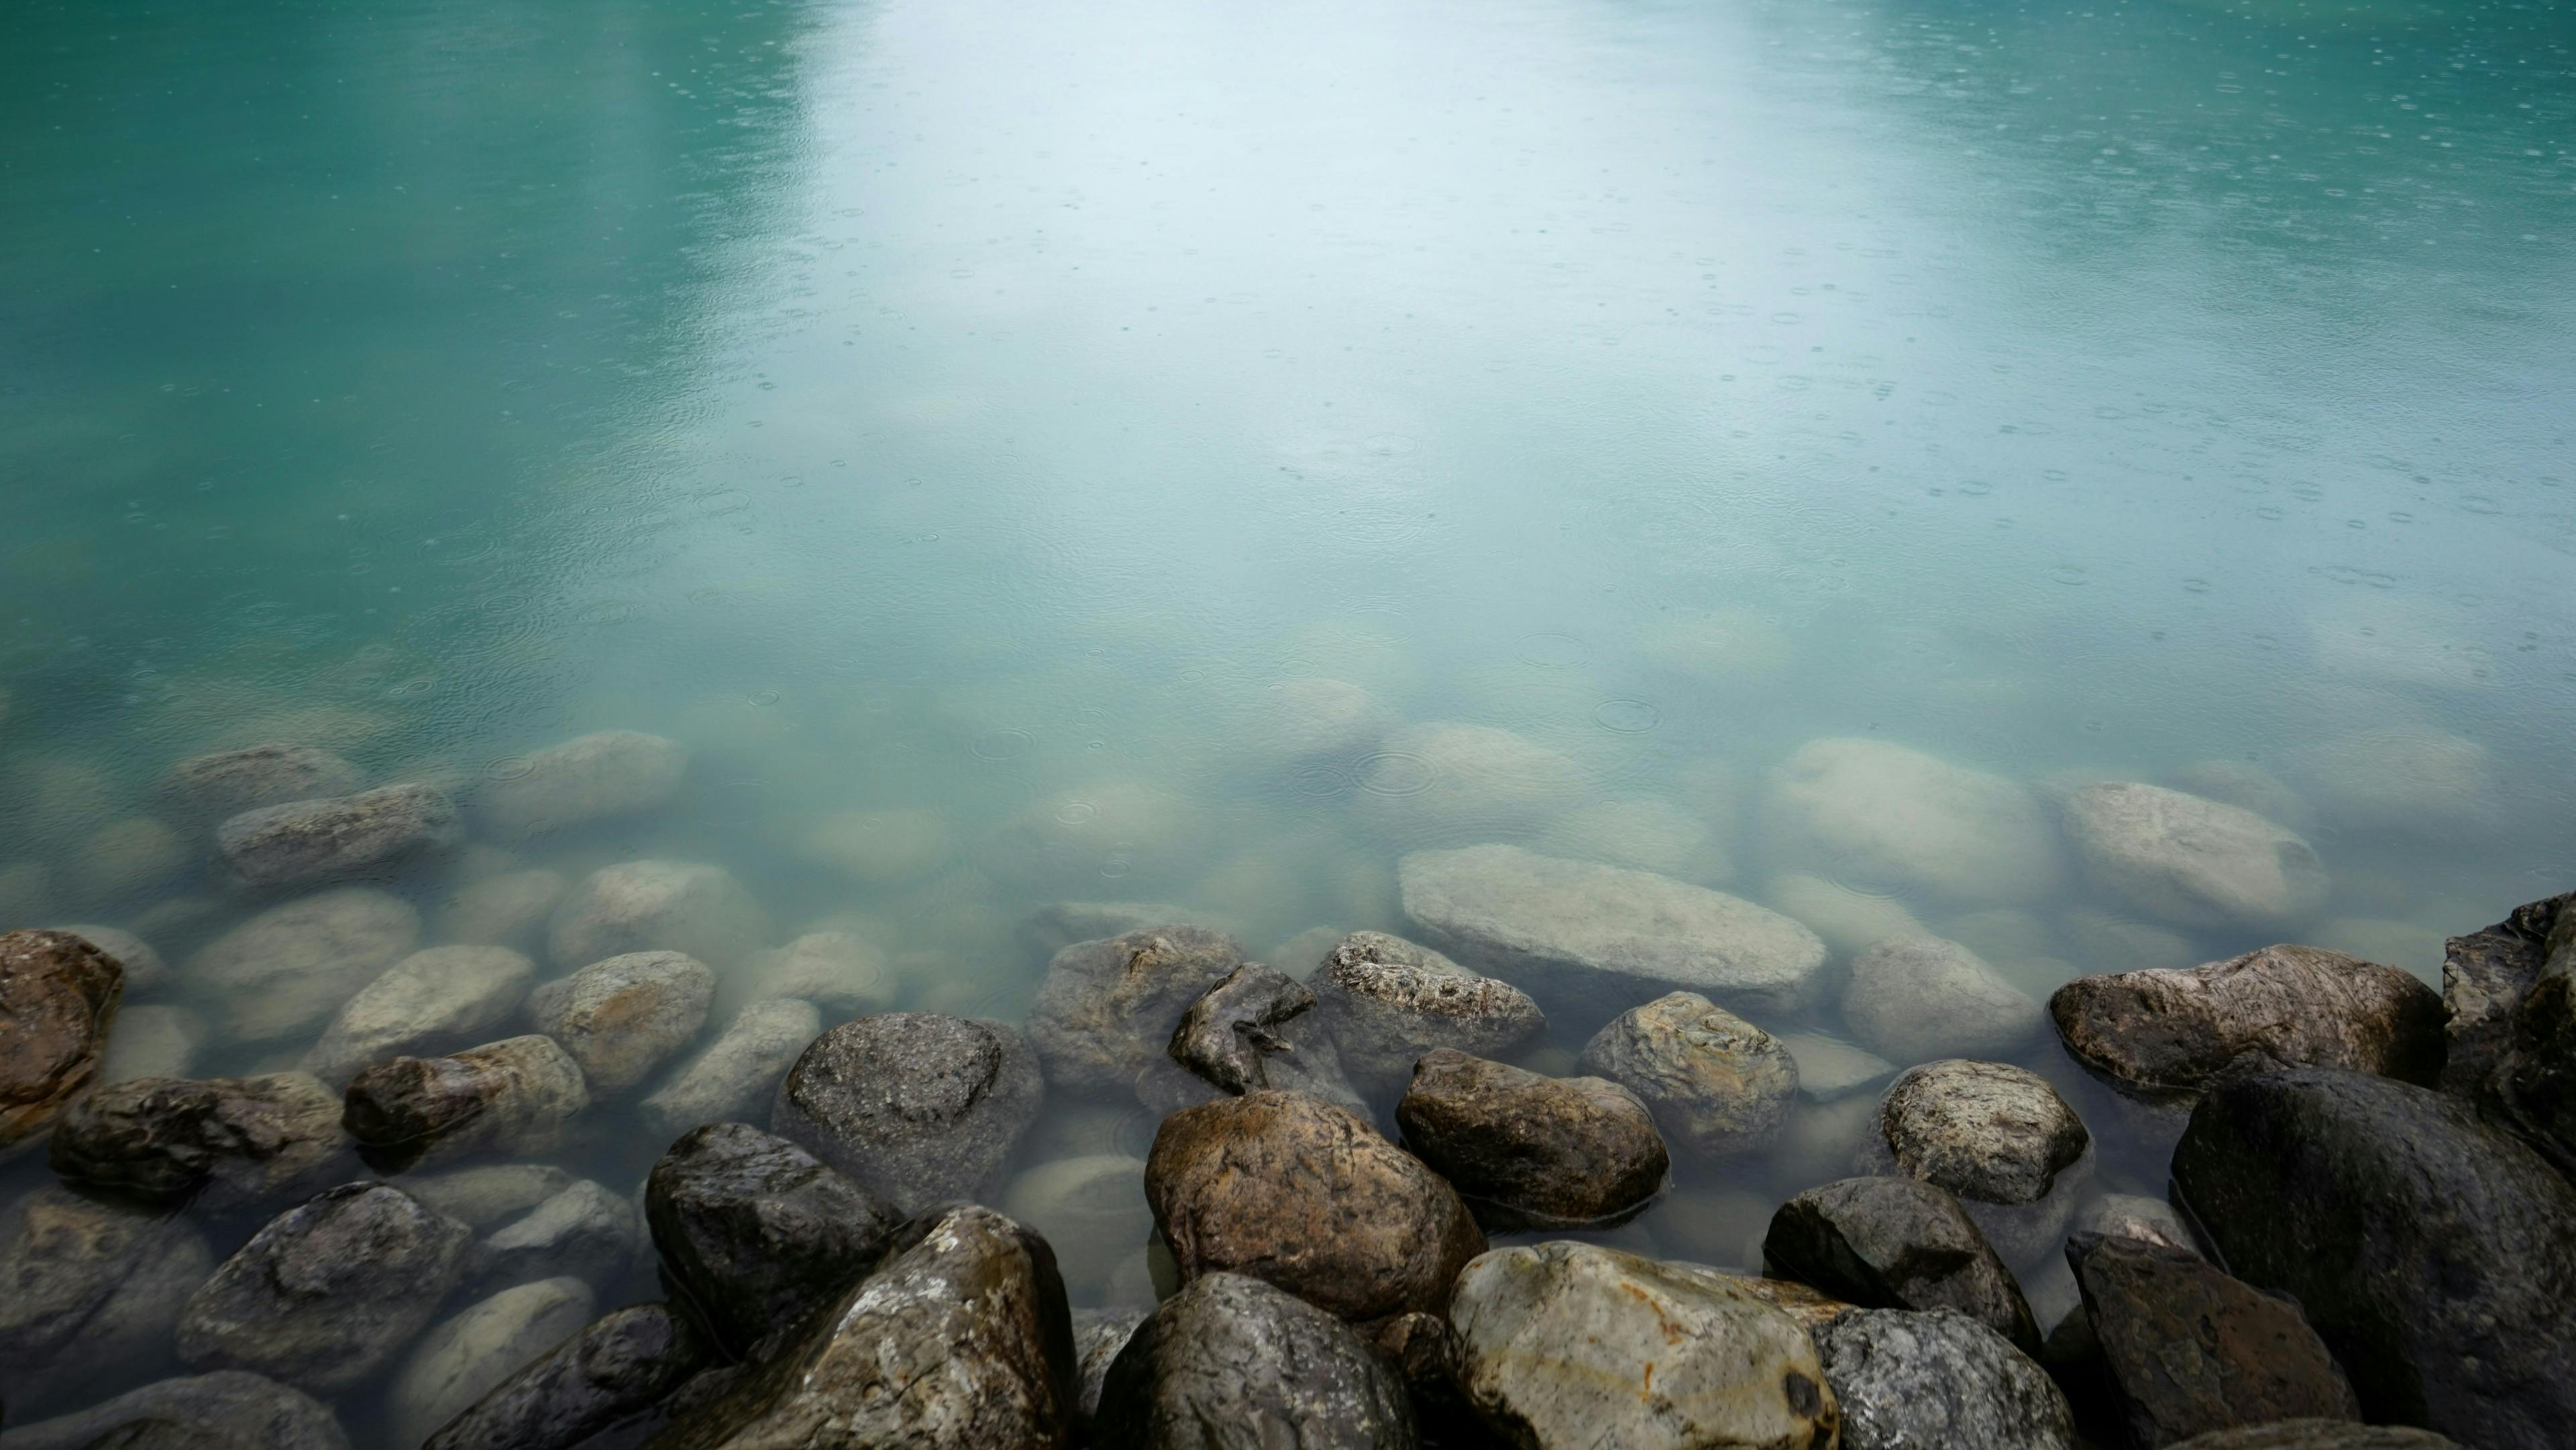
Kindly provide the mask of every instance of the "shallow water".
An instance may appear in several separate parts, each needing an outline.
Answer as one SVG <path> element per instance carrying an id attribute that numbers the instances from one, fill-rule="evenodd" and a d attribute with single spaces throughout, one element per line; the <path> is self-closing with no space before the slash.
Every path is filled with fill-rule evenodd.
<path id="1" fill-rule="evenodd" d="M 379 778 L 509 779 L 529 750 L 595 728 L 661 731 L 694 751 L 681 799 L 652 817 L 488 846 L 571 872 L 645 855 L 723 863 L 759 897 L 783 939 L 826 917 L 862 929 L 896 968 L 889 1004 L 1018 1017 L 1044 965 L 1017 925 L 1055 899 L 1170 902 L 1230 927 L 1256 956 L 1302 973 L 1332 931 L 1404 930 L 1393 866 L 1406 849 L 1493 839 L 1649 866 L 1792 910 L 1834 940 L 1894 901 L 2038 994 L 2074 972 L 2215 958 L 2276 933 L 2180 926 L 2183 961 L 2114 961 L 2093 912 L 2138 913 L 2081 876 L 2038 900 L 1939 894 L 1781 839 L 1765 776 L 1812 738 L 1877 736 L 2056 793 L 2088 779 L 2173 781 L 2197 761 L 2259 765 L 2333 875 L 2330 899 L 2296 934 L 2438 978 L 2439 941 L 2576 880 L 2576 473 L 2576 20 L 2547 4 L 1881 3 L 1202 5 L 399 3 L 21 6 L 0 59 L 0 916 L 129 924 L 201 885 L 98 844 L 180 756 L 278 738 L 341 749 Z M 1730 1263 L 1778 1197 L 1831 1173 L 1785 1149 L 1776 1161 L 1702 1166 L 1620 1241 Z M 1407 723 L 1503 726 L 1570 763 L 1527 807 L 1491 808 Z M 2161 1163 L 2088 1096 L 2105 1187 L 2158 1191 Z M 622 1187 L 660 1146 L 609 1111 L 575 1159 Z M 1150 1122 L 1043 1124 L 1022 1156 L 1143 1145 Z M 1300 737 L 1316 676 L 1359 686 L 1353 718 Z M 155 941 L 174 963 L 247 908 L 223 903 Z M 200 1074 L 278 1066 L 279 1049 L 213 1042 Z M 426 902 L 498 857 L 395 883 Z"/>

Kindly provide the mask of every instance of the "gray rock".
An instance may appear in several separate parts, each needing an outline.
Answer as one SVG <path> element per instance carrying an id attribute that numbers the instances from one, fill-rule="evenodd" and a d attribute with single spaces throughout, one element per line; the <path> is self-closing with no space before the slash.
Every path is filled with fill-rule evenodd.
<path id="1" fill-rule="evenodd" d="M 663 806 L 676 794 L 686 770 L 689 753 L 678 741 L 633 731 L 615 730 L 584 735 L 535 752 L 525 758 L 525 768 L 507 779 L 486 784 L 476 803 L 480 818 L 493 834 L 506 839 L 536 835 L 603 820 L 643 813 Z"/>
<path id="2" fill-rule="evenodd" d="M 210 1248 L 194 1227 L 174 1219 L 97 1203 L 48 1184 L 29 1193 L 0 1217 L 0 1393 L 19 1414 L 46 1404 L 86 1401 L 164 1366 L 181 1306 L 215 1266 Z"/>
<path id="3" fill-rule="evenodd" d="M 192 825 L 207 825 L 258 808 L 356 793 L 364 783 L 364 775 L 341 756 L 316 748 L 286 744 L 272 744 L 190 758 L 175 765 L 164 775 L 159 790 L 173 818 Z"/>
<path id="4" fill-rule="evenodd" d="M 995 1173 L 1036 1115 L 1044 1091 L 1036 1057 L 1020 1034 L 1006 1025 L 924 1013 L 894 1013 L 859 1019 L 828 1030 L 805 1050 L 781 1083 L 771 1111 L 771 1130 L 805 1147 L 908 1212 L 975 1193 Z"/>
<path id="5" fill-rule="evenodd" d="M 1246 962 L 1212 986 L 1186 1009 L 1167 1047 L 1173 1060 L 1229 1095 L 1273 1085 L 1264 1060 L 1296 1051 L 1278 1029 L 1314 1008 L 1317 998 L 1303 983 L 1259 964 Z"/>
<path id="6" fill-rule="evenodd" d="M 387 1392 L 386 1407 L 397 1444 L 417 1446 L 508 1378 L 576 1333 L 594 1316 L 594 1297 L 590 1286 L 576 1278 L 558 1276 L 505 1289 L 469 1306 L 425 1334 L 397 1372 Z"/>
<path id="7" fill-rule="evenodd" d="M 580 1067 L 551 1038 L 531 1033 L 436 1058 L 398 1057 L 357 1074 L 344 1095 L 343 1128 L 359 1143 L 361 1155 L 380 1171 L 397 1172 L 431 1163 L 447 1163 L 485 1150 L 518 1156 L 540 1155 L 561 1145 L 566 1125 L 588 1107 L 589 1097 Z"/>
<path id="8" fill-rule="evenodd" d="M 1878 1088 L 1897 1071 L 1894 1064 L 1859 1047 L 1814 1033 L 1784 1034 L 1778 1039 L 1796 1064 L 1800 1097 L 1812 1103 L 1832 1102 L 1866 1090 Z"/>
<path id="9" fill-rule="evenodd" d="M 1856 956 L 1843 1000 L 1844 1019 L 1856 1037 L 1878 1053 L 1897 1063 L 1914 1063 L 1937 1057 L 1988 1057 L 2011 1053 L 2039 1035 L 2043 1020 L 2040 1004 L 1963 945 L 1934 937 L 1901 937 L 1878 942 Z"/>
<path id="10" fill-rule="evenodd" d="M 527 952 L 538 948 L 545 924 L 562 900 L 570 885 L 560 873 L 549 870 L 524 870 L 467 882 L 454 888 L 439 905 L 432 919 L 432 933 L 437 939 L 458 944 L 500 946 Z"/>
<path id="11" fill-rule="evenodd" d="M 1841 1410 L 1843 1450 L 1914 1450 L 1918 1447 L 1975 1447 L 1979 1450 L 2075 1450 L 2072 1412 L 2061 1390 L 2041 1367 L 1986 1325 L 1952 1310 L 1859 1309 L 1841 1315 L 1815 1332 L 1816 1348 Z"/>
<path id="12" fill-rule="evenodd" d="M 1091 1432 L 1108 1368 L 1152 1310 L 1133 1307 L 1107 1309 L 1077 1309 L 1071 1312 L 1078 1381 L 1077 1441 L 1089 1444 L 1094 1438 Z"/>
<path id="13" fill-rule="evenodd" d="M 1412 724 L 1387 735 L 1383 748 L 1364 765 L 1356 805 L 1370 815 L 1375 830 L 1401 841 L 1448 842 L 1488 839 L 1499 832 L 1520 830 L 1584 800 L 1594 787 L 1590 774 L 1574 759 L 1504 728 L 1446 721 Z"/>
<path id="14" fill-rule="evenodd" d="M 1763 1150 L 1778 1139 L 1799 1091 L 1798 1065 L 1778 1040 L 1693 992 L 1674 992 L 1620 1015 L 1601 1029 L 1585 1046 L 1578 1065 L 1584 1074 L 1610 1079 L 1633 1092 L 1649 1107 L 1665 1138 L 1685 1152 L 1711 1157 L 1727 1157 Z"/>
<path id="15" fill-rule="evenodd" d="M 2061 881 L 2060 848 L 2041 800 L 2020 783 L 1974 770 L 1884 740 L 1844 737 L 1810 741 L 1772 772 L 1762 801 L 1761 828 L 1766 848 L 1782 860 L 1832 868 L 1837 878 L 1880 887 L 1918 890 L 1964 905 L 2009 905 L 2048 899 Z"/>
<path id="16" fill-rule="evenodd" d="M 79 937 L 60 932 L 12 931 L 0 936 L 0 1159 L 39 1136 L 92 1084 L 124 990 L 123 968 L 116 960 Z"/>
<path id="17" fill-rule="evenodd" d="M 2549 958 L 2547 942 L 2560 923 L 2576 915 L 2576 892 L 2516 907 L 2503 921 L 2481 931 L 2448 939 L 2443 971 L 2447 1048 L 2440 1085 L 2451 1093 L 2473 1098 L 2488 1093 L 2497 1067 L 2510 1047 L 2516 1015 Z"/>
<path id="18" fill-rule="evenodd" d="M 304 1059 L 305 1069 L 324 1082 L 341 1087 L 362 1068 L 395 1055 L 430 1056 L 483 1042 L 514 1016 L 535 982 L 535 965 L 518 951 L 496 946 L 434 947 L 405 957 L 345 1003 Z"/>
<path id="19" fill-rule="evenodd" d="M 761 1115 L 788 1069 L 823 1030 L 823 1017 L 814 1004 L 789 997 L 750 1002 L 714 1042 L 674 1072 L 639 1106 L 645 1123 L 658 1135 L 669 1138 L 703 1123 L 740 1120 Z"/>
<path id="20" fill-rule="evenodd" d="M 349 1438 L 330 1408 L 304 1393 L 257 1374 L 236 1370 L 157 1381 L 83 1410 L 7 1431 L 9 1450 L 214 1450 L 349 1450 Z M 210 1443 L 191 1434 L 216 1429 L 226 1438 Z"/>
<path id="21" fill-rule="evenodd" d="M 1190 1005 L 1244 962 L 1241 948 L 1230 936 L 1196 927 L 1170 924 L 1069 946 L 1054 955 L 1027 1020 L 1028 1039 L 1043 1064 L 1047 1083 L 1060 1092 L 1104 1096 L 1127 1094 L 1141 1072 L 1165 1056 L 1172 1034 Z"/>
<path id="22" fill-rule="evenodd" d="M 638 952 L 677 952 L 726 969 L 767 944 L 771 927 L 763 910 L 726 870 L 709 865 L 643 859 L 602 868 L 583 880 L 556 909 L 548 930 L 548 949 L 556 966 L 570 970 L 614 956 Z"/>
<path id="23" fill-rule="evenodd" d="M 194 1074 L 210 1033 L 204 1019 L 193 1010 L 178 1006 L 146 1004 L 121 1006 L 99 1064 L 95 1082 L 112 1083 L 139 1077 L 185 1078 Z"/>
<path id="24" fill-rule="evenodd" d="M 2462 1450 L 2456 1441 L 2430 1431 L 2394 1426 L 2366 1426 L 2344 1421 L 2308 1419 L 2216 1431 L 2176 1443 L 2167 1450 Z"/>
<path id="25" fill-rule="evenodd" d="M 179 1324 L 177 1342 L 180 1359 L 194 1369 L 248 1369 L 316 1394 L 337 1395 L 371 1378 L 426 1326 L 460 1278 L 470 1235 L 463 1225 L 432 1212 L 390 1185 L 360 1183 L 331 1190 L 267 1223 L 190 1296 Z"/>
<path id="26" fill-rule="evenodd" d="M 1912 1068 L 1894 1083 L 1882 1102 L 1881 1129 L 1899 1167 L 1908 1175 L 1938 1185 L 1969 1201 L 2010 1205 L 2034 1202 L 2052 1192 L 2058 1176 L 2083 1156 L 2091 1141 L 2083 1122 L 2043 1078 L 2008 1064 L 1950 1059 Z"/>
<path id="27" fill-rule="evenodd" d="M 1506 1057 L 1534 1043 L 1546 1030 L 1546 1018 L 1528 994 L 1500 979 L 1476 975 L 1439 953 L 1389 934 L 1362 931 L 1350 934 L 1331 948 L 1308 984 L 1318 1003 L 1316 1018 L 1332 1036 L 1347 1075 L 1362 1089 L 1373 1092 L 1400 1091 L 1410 1079 L 1414 1063 L 1433 1049 L 1450 1048 L 1481 1057 Z"/>
<path id="28" fill-rule="evenodd" d="M 579 1180 L 489 1234 L 477 1245 L 475 1260 L 481 1282 L 491 1286 L 568 1275 L 596 1286 L 610 1286 L 622 1275 L 640 1246 L 643 1235 L 635 1202 L 591 1180 Z"/>
<path id="29" fill-rule="evenodd" d="M 1774 1213 L 1761 1247 L 1766 1269 L 1863 1308 L 1960 1311 L 2030 1353 L 2040 1348 L 2040 1333 L 2015 1279 L 1953 1196 L 1933 1185 L 1906 1178 L 1862 1177 L 1835 1181 L 1797 1194 Z"/>
<path id="30" fill-rule="evenodd" d="M 422 930 L 418 912 L 404 901 L 377 890 L 351 886 L 325 891 L 271 908 L 225 933 L 194 955 L 186 983 L 220 1012 L 219 1035 L 245 1043 L 265 1043 L 316 1030 L 354 994 L 416 948 Z"/>
<path id="31" fill-rule="evenodd" d="M 1015 1176 L 1000 1201 L 1008 1216 L 1044 1237 L 1056 1251 L 1059 1267 L 1072 1293 L 1104 1289 L 1119 1264 L 1146 1243 L 1153 1231 L 1152 1213 L 1144 1189 L 1146 1163 L 1140 1158 L 1115 1153 L 1079 1156 L 1040 1164 Z"/>
<path id="32" fill-rule="evenodd" d="M 52 1168 L 66 1183 L 156 1207 L 189 1207 L 202 1215 L 268 1214 L 356 1175 L 357 1164 L 339 1127 L 340 1103 L 322 1083 L 305 1073 L 284 1073 L 244 1079 L 131 1079 L 104 1085 L 79 1102 L 60 1124 L 48 1151 Z"/>
<path id="33" fill-rule="evenodd" d="M 686 1317 L 657 1302 L 614 1310 L 518 1369 L 425 1441 L 421 1450 L 567 1450 L 649 1410 L 709 1362 L 709 1347 Z"/>
<path id="34" fill-rule="evenodd" d="M 461 817 L 453 800 L 443 790 L 417 783 L 390 786 L 342 797 L 298 801 L 253 809 L 226 819 L 216 831 L 217 851 L 231 881 L 255 891 L 305 887 L 371 873 L 422 853 L 450 848 L 463 841 Z"/>
<path id="35" fill-rule="evenodd" d="M 1662 1190 L 1669 1170 L 1669 1157 L 1648 1108 L 1629 1090 L 1603 1077 L 1551 1078 L 1444 1048 L 1423 1056 L 1396 1113 L 1408 1148 L 1455 1187 L 1488 1231 L 1606 1225 L 1638 1212 Z"/>
<path id="36" fill-rule="evenodd" d="M 521 1216 L 581 1181 L 561 1168 L 545 1164 L 513 1163 L 478 1166 L 407 1176 L 401 1187 L 427 1207 L 462 1222 L 480 1235 Z"/>
<path id="37" fill-rule="evenodd" d="M 880 949 L 856 932 L 820 931 L 803 934 L 783 947 L 753 953 L 719 984 L 718 1010 L 739 1012 L 757 1001 L 790 998 L 810 1002 L 834 1021 L 885 1010 L 894 1003 L 898 990 L 896 978 Z"/>
<path id="38" fill-rule="evenodd" d="M 610 957 L 536 987 L 526 1000 L 529 1025 L 557 1041 L 582 1069 L 587 1086 L 595 1097 L 617 1096 L 639 1085 L 659 1066 L 693 1040 L 704 1025 L 713 996 L 715 975 L 706 964 L 677 951 L 641 951 Z"/>
<path id="39" fill-rule="evenodd" d="M 2547 942 L 2548 959 L 2515 1013 L 2513 1031 L 2506 1054 L 2490 1080 L 2491 1093 L 2507 1121 L 2564 1172 L 2576 1173 L 2576 912 L 2561 912 Z"/>
<path id="40" fill-rule="evenodd" d="M 1198 1277 L 1144 1320 L 1110 1366 L 1099 1401 L 1095 1434 L 1107 1443 L 1153 1450 L 1263 1450 L 1271 1446 L 1306 1445 L 1407 1450 L 1417 1442 L 1404 1384 L 1344 1322 L 1260 1280 L 1227 1272 Z"/>
<path id="41" fill-rule="evenodd" d="M 2113 1238 L 2126 1238 L 2196 1254 L 2200 1252 L 2193 1235 L 2170 1205 L 2161 1200 L 2134 1195 L 2106 1194 L 2076 1215 L 2077 1230 Z"/>
<path id="42" fill-rule="evenodd" d="M 125 994 L 130 998 L 155 992 L 167 983 L 168 969 L 162 955 L 142 937 L 130 931 L 96 924 L 73 924 L 52 929 L 79 937 L 117 961 L 123 969 Z"/>
<path id="43" fill-rule="evenodd" d="M 2148 784 L 2095 784 L 2075 791 L 2065 803 L 2065 830 L 2095 882 L 2147 914 L 2185 926 L 2275 929 L 2303 923 L 2324 905 L 2329 879 L 2313 847 L 2287 828 L 2244 809 Z"/>

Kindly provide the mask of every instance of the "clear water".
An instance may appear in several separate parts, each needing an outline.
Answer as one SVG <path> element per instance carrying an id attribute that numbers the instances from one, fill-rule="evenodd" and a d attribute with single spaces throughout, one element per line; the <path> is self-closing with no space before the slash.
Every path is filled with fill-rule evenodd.
<path id="1" fill-rule="evenodd" d="M 1685 874 L 1757 899 L 1785 867 L 1759 836 L 1762 773 L 1810 737 L 1873 734 L 2040 785 L 2246 760 L 2300 791 L 2336 885 L 2309 937 L 2433 975 L 2439 939 L 2576 880 L 2576 471 L 2576 18 L 2547 3 L 1772 3 L 1184 4 L 498 2 L 160 7 L 96 1 L 15 6 L 0 63 L 0 650 L 7 910 L 28 920 L 133 918 L 149 901 L 83 900 L 58 870 L 180 755 L 278 737 L 342 748 L 379 775 L 498 772 L 550 740 L 605 726 L 668 732 L 697 752 L 684 799 L 651 820 L 504 848 L 570 870 L 649 853 L 725 863 L 788 930 L 855 911 L 902 964 L 904 1004 L 1017 1016 L 1040 970 L 1014 925 L 1056 898 L 1170 901 L 1228 922 L 1259 955 L 1312 928 L 1401 928 L 1392 863 L 1423 838 L 1388 801 L 1412 762 L 1283 764 L 1257 745 L 1286 680 L 1326 675 L 1363 685 L 1387 720 L 1492 723 L 1575 758 L 1598 800 L 1662 799 L 1713 833 Z M 1685 1209 L 1725 1198 L 1748 1221 L 1813 1174 L 1790 1161 L 1726 1167 L 1628 1233 L 1666 1251 L 1722 1257 Z M 2089 965 L 2058 911 L 2011 922 L 1906 899 L 1930 927 L 1982 935 L 2034 991 Z M 804 844 L 834 812 L 927 812 L 903 870 L 853 880 Z M 608 1114 L 585 1151 L 628 1183 L 654 1149 Z M 1481 834 L 1568 852 L 1606 847 L 1546 818 Z M 1707 613 L 1724 648 L 1676 652 L 1674 621 Z M 215 1043 L 200 1072 L 268 1065 Z"/>

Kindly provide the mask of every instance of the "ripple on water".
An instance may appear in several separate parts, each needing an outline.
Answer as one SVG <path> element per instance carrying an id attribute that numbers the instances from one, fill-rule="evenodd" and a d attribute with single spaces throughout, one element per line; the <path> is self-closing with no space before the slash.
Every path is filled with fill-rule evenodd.
<path id="1" fill-rule="evenodd" d="M 1001 761 L 1024 757 L 1035 748 L 1035 736 L 1028 731 L 1016 728 L 1006 728 L 979 733 L 970 743 L 970 753 L 982 760 Z"/>
<path id="2" fill-rule="evenodd" d="M 1661 722 L 1661 712 L 1648 701 L 1630 698 L 1614 698 L 1601 701 L 1593 710 L 1593 719 L 1604 728 L 1620 734 L 1638 734 L 1653 730 Z"/>
<path id="3" fill-rule="evenodd" d="M 1380 751 L 1364 756 L 1355 764 L 1354 773 L 1359 789 L 1376 795 L 1398 797 L 1420 794 L 1434 783 L 1437 772 L 1432 762 L 1422 755 L 1403 751 Z"/>
<path id="4" fill-rule="evenodd" d="M 1553 669 L 1577 667 L 1589 657 L 1589 648 L 1575 635 L 1554 631 L 1539 631 L 1524 635 L 1516 642 L 1515 655 L 1522 663 L 1537 667 Z"/>

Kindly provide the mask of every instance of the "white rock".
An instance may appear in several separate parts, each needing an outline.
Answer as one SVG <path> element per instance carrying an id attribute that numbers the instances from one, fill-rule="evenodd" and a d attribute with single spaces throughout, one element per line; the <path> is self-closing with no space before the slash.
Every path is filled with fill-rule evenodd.
<path id="1" fill-rule="evenodd" d="M 1892 1062 L 1910 1064 L 1938 1057 L 2007 1055 L 2035 1037 L 2042 1026 L 2042 1006 L 1962 945 L 1930 937 L 1909 937 L 1880 942 L 1855 958 L 1843 1001 L 1845 1022 L 1858 1039 Z"/>
<path id="2" fill-rule="evenodd" d="M 1799 1093 L 1810 1102 L 1827 1102 L 1879 1087 L 1897 1068 L 1885 1059 L 1851 1044 L 1813 1033 L 1786 1034 L 1779 1039 L 1797 1065 Z"/>
<path id="3" fill-rule="evenodd" d="M 1701 820 L 1671 802 L 1650 798 L 1633 798 L 1580 807 L 1550 820 L 1539 839 L 1553 854 L 1664 873 L 1702 884 L 1721 884 L 1734 878 L 1734 863 L 1726 847 Z"/>
<path id="4" fill-rule="evenodd" d="M 2326 900 L 2328 876 L 2313 847 L 2283 826 L 2240 808 L 2144 784 L 2105 784 L 2079 789 L 2065 803 L 2065 828 L 2096 884 L 2149 915 L 2185 926 L 2226 926 L 2283 931 L 2313 916 Z"/>
<path id="5" fill-rule="evenodd" d="M 1770 774 L 1762 805 L 1766 852 L 1830 870 L 1833 877 L 1877 886 L 1918 888 L 1965 905 L 2018 904 L 2046 899 L 2062 875 L 2056 839 L 2040 799 L 2022 785 L 1886 741 L 1842 736 L 1809 741 Z"/>
<path id="6" fill-rule="evenodd" d="M 1155 1228 L 1145 1192 L 1145 1162 L 1123 1154 L 1099 1154 L 1045 1162 L 1014 1177 L 1001 1199 L 1004 1213 L 1046 1238 L 1056 1249 L 1061 1272 L 1079 1297 L 1106 1286 L 1120 1263 L 1144 1244 Z"/>
<path id="7" fill-rule="evenodd" d="M 792 998 L 772 998 L 748 1004 L 718 1039 L 674 1073 L 640 1105 L 645 1123 L 665 1141 L 706 1122 L 755 1120 L 764 1113 L 781 1078 L 805 1048 L 824 1030 L 823 1016 L 812 1003 Z"/>
<path id="8" fill-rule="evenodd" d="M 536 981 L 536 965 L 517 951 L 495 946 L 448 946 L 427 949 L 404 958 L 353 996 L 339 1011 L 304 1061 L 304 1070 L 338 1088 L 363 1068 L 396 1055 L 435 1056 L 484 1042 L 513 1017 Z"/>
<path id="9" fill-rule="evenodd" d="M 387 1393 L 395 1444 L 417 1445 L 523 1366 L 578 1331 L 594 1317 L 595 1302 L 591 1288 L 579 1279 L 561 1276 L 502 1290 L 428 1331 L 403 1364 Z"/>

